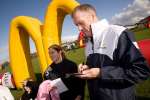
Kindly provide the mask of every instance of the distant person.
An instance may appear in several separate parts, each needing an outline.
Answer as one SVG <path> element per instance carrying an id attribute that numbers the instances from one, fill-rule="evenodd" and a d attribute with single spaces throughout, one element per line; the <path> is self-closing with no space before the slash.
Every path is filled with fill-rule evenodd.
<path id="1" fill-rule="evenodd" d="M 88 4 L 83 4 L 78 6 L 73 10 L 72 17 L 74 24 L 78 27 L 79 31 L 83 32 L 85 36 L 86 43 L 85 44 L 85 51 L 87 59 L 87 61 L 85 65 L 80 63 L 79 68 L 79 72 L 83 74 L 83 75 L 78 76 L 83 79 L 87 79 L 88 83 L 88 87 L 90 96 L 90 100 L 135 100 L 135 84 L 147 79 L 150 75 L 150 70 L 147 63 L 145 59 L 139 50 L 138 46 L 135 40 L 134 39 L 133 33 L 129 32 L 126 28 L 122 26 L 114 25 L 109 24 L 107 20 L 103 19 L 99 20 L 97 16 L 96 11 L 94 7 Z"/>

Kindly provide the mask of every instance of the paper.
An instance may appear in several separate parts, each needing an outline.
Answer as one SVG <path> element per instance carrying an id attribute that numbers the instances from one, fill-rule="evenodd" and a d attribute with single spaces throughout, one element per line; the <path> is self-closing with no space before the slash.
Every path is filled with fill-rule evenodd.
<path id="1" fill-rule="evenodd" d="M 62 92 L 68 91 L 68 89 L 61 79 L 62 78 L 58 78 L 54 80 L 52 80 L 51 84 L 54 86 L 56 86 L 59 93 L 64 93 Z"/>

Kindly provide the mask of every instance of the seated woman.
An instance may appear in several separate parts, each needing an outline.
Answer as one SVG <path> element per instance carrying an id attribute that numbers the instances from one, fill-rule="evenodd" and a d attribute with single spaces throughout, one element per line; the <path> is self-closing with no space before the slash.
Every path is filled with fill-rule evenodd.
<path id="1" fill-rule="evenodd" d="M 73 73 L 77 73 L 77 65 L 73 62 L 69 60 L 66 58 L 64 53 L 62 49 L 59 45 L 53 45 L 48 48 L 50 57 L 51 58 L 53 62 L 47 69 L 44 74 L 44 78 L 47 80 L 50 79 L 52 80 L 56 78 L 61 77 L 61 78 L 69 90 L 65 92 L 60 94 L 60 99 L 63 100 L 82 100 L 84 95 L 84 81 L 76 77 L 71 77 L 65 78 L 66 76 L 66 74 Z"/>
<path id="2" fill-rule="evenodd" d="M 47 69 L 44 74 L 44 79 L 47 81 L 42 82 L 39 88 L 37 96 L 37 100 L 53 100 L 53 95 L 51 95 L 51 92 L 56 92 L 53 90 L 57 88 L 50 86 L 49 87 L 47 86 L 50 81 L 59 78 L 61 78 L 65 85 L 66 85 L 68 89 L 69 90 L 59 94 L 59 96 L 60 100 L 83 100 L 84 96 L 84 87 L 85 81 L 76 77 L 72 76 L 66 77 L 66 74 L 75 73 L 77 73 L 77 65 L 73 62 L 69 60 L 66 58 L 64 53 L 62 49 L 59 45 L 53 45 L 48 48 L 48 49 L 50 57 L 51 58 L 53 62 L 52 63 Z M 48 88 L 49 93 L 46 93 L 46 91 Z M 48 96 L 50 98 L 47 98 L 47 94 Z M 54 99 L 57 100 L 59 99 Z"/>

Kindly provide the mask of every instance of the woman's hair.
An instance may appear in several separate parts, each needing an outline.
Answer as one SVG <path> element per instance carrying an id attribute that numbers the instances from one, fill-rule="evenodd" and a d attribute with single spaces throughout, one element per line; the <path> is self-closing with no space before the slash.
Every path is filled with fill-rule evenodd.
<path id="1" fill-rule="evenodd" d="M 62 51 L 61 52 L 61 55 L 63 59 L 66 58 L 65 54 L 62 48 L 60 48 L 62 47 L 56 44 L 51 45 L 48 49 L 48 50 L 53 49 L 57 51 L 58 52 Z"/>
<path id="2" fill-rule="evenodd" d="M 79 11 L 87 12 L 94 13 L 96 16 L 96 10 L 92 5 L 88 4 L 82 4 L 76 7 L 75 8 L 72 13 L 71 16 L 73 17 L 76 12 Z"/>

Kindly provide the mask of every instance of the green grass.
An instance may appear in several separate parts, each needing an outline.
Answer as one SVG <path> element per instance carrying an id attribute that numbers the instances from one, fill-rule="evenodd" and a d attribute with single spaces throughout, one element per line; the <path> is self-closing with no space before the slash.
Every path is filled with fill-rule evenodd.
<path id="1" fill-rule="evenodd" d="M 149 79 L 139 84 L 137 84 L 136 89 L 137 97 L 138 95 L 141 99 L 142 97 L 145 98 L 149 98 L 148 100 L 150 100 L 150 81 L 150 77 Z M 146 100 L 148 99 L 144 99 Z"/>
<path id="2" fill-rule="evenodd" d="M 137 85 L 136 89 L 138 98 L 138 100 L 150 100 L 150 79 L 148 80 L 147 80 Z M 67 58 L 68 58 L 76 62 L 77 64 L 82 63 L 85 59 L 84 53 L 84 49 L 77 49 L 70 51 L 66 52 Z M 135 34 L 136 40 L 138 41 L 142 39 L 143 39 L 147 38 L 146 39 L 150 38 L 150 29 L 146 29 L 144 30 L 136 31 Z M 38 58 L 34 58 L 33 60 L 32 58 L 32 62 L 34 69 L 35 73 L 39 80 L 40 75 L 40 71 Z M 20 97 L 23 92 L 22 90 L 11 90 L 11 91 L 15 98 L 15 100 L 19 100 Z M 87 88 L 84 89 L 86 89 L 85 92 L 85 100 L 89 100 L 89 97 Z M 8 67 L 7 70 L 10 70 Z"/>
<path id="3" fill-rule="evenodd" d="M 135 37 L 137 41 L 144 39 L 150 39 L 150 29 L 143 29 L 145 30 L 134 31 L 136 32 L 132 31 L 135 33 Z"/>

